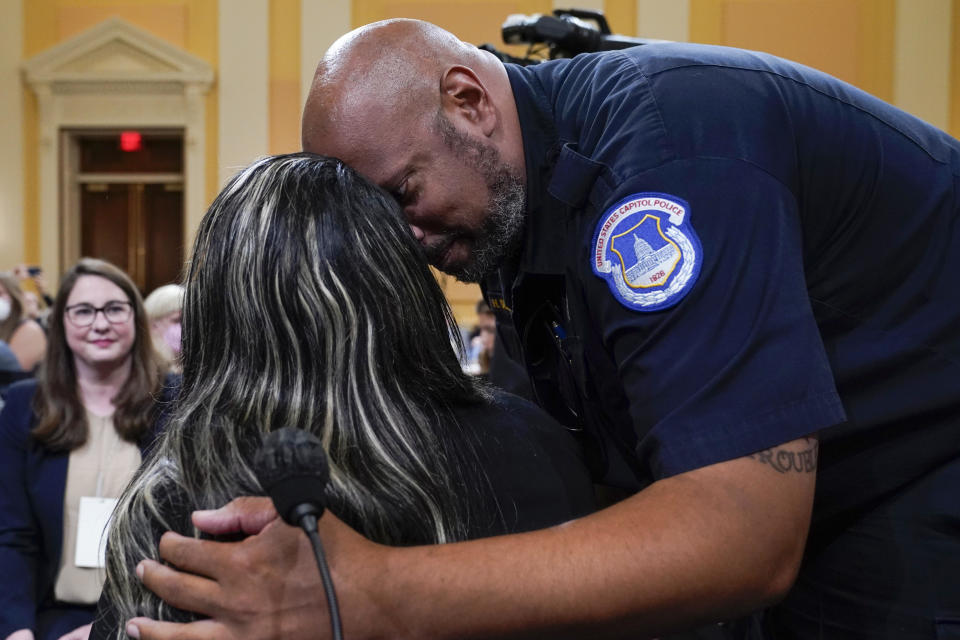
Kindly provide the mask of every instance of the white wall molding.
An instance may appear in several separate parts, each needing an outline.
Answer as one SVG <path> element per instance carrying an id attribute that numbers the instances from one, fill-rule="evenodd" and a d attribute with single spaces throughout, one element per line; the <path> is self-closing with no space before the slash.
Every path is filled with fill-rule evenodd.
<path id="1" fill-rule="evenodd" d="M 48 274 L 59 274 L 67 260 L 74 259 L 78 248 L 73 246 L 78 212 L 70 210 L 72 200 L 64 196 L 60 179 L 63 130 L 74 128 L 176 128 L 184 130 L 184 226 L 184 238 L 189 242 L 205 210 L 205 123 L 203 98 L 213 81 L 213 70 L 206 62 L 119 18 L 111 18 L 92 28 L 33 57 L 23 64 L 25 81 L 38 97 L 38 166 L 41 264 Z"/>
<path id="2" fill-rule="evenodd" d="M 340 37 L 351 30 L 351 0 L 301 0 L 301 98 L 304 102 L 308 96 L 316 66 L 330 45 Z"/>
<path id="3" fill-rule="evenodd" d="M 893 101 L 895 105 L 944 130 L 948 129 L 950 104 L 950 68 L 952 15 L 950 0 L 897 0 L 894 60 L 894 92 Z"/>
<path id="4" fill-rule="evenodd" d="M 552 6 L 554 10 L 559 9 L 573 9 L 571 8 L 591 10 L 603 12 L 604 10 L 605 0 L 577 0 L 573 1 L 563 0 L 553 0 Z"/>
<path id="5" fill-rule="evenodd" d="M 690 0 L 637 0 L 637 14 L 636 34 L 641 37 L 669 40 L 683 42 L 689 41 Z"/>
<path id="6" fill-rule="evenodd" d="M 18 0 L 4 0 L 2 4 L 3 18 L 0 22 L 0 121 L 6 123 L 0 134 L 0 230 L 0 270 L 9 269 L 24 260 L 24 174 L 23 165 L 24 151 L 22 130 L 23 114 L 23 89 L 20 72 L 23 43 L 22 27 L 23 23 L 22 2 Z"/>

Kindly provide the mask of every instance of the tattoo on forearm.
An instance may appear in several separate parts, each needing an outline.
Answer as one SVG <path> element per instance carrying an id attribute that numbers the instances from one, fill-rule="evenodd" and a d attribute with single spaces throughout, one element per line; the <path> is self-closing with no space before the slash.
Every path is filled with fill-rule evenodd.
<path id="1" fill-rule="evenodd" d="M 749 457 L 768 465 L 778 472 L 784 474 L 793 472 L 802 473 L 808 473 L 815 472 L 817 468 L 818 444 L 816 439 L 806 438 L 807 447 L 799 451 L 795 451 L 780 447 L 776 447 L 750 454 Z"/>

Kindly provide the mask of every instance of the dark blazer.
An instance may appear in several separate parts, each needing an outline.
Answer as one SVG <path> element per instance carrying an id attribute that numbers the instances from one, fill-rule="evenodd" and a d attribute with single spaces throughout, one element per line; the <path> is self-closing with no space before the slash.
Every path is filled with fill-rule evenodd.
<path id="1" fill-rule="evenodd" d="M 0 416 L 0 586 L 0 638 L 4 638 L 15 630 L 26 628 L 37 631 L 46 610 L 59 607 L 53 600 L 53 590 L 60 562 L 63 528 L 63 508 L 69 453 L 53 453 L 34 441 L 29 434 L 37 421 L 31 405 L 38 385 L 35 380 L 26 380 L 10 386 L 6 395 L 6 403 Z M 165 422 L 167 407 L 176 387 L 176 380 L 168 378 L 161 401 L 161 414 L 154 427 L 138 444 L 144 457 Z"/>

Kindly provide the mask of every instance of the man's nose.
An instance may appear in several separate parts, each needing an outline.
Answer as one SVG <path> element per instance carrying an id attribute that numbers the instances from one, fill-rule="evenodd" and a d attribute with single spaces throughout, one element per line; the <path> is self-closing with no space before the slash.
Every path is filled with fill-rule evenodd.
<path id="1" fill-rule="evenodd" d="M 420 227 L 414 224 L 410 223 L 408 225 L 412 234 L 417 241 L 421 243 L 425 240 L 426 234 L 424 230 Z"/>
<path id="2" fill-rule="evenodd" d="M 419 242 L 423 242 L 426 236 L 426 232 L 422 226 L 418 223 L 418 213 L 412 203 L 403 207 L 403 213 L 404 217 L 407 222 L 411 232 L 415 239 Z"/>

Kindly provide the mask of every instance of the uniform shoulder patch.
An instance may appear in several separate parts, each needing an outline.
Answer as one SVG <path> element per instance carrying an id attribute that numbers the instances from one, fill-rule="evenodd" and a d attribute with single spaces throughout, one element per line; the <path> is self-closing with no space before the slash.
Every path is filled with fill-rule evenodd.
<path id="1" fill-rule="evenodd" d="M 675 305 L 689 292 L 699 275 L 702 258 L 702 250 L 699 239 L 690 223 L 689 205 L 683 200 L 667 194 L 646 192 L 631 195 L 610 207 L 600 219 L 594 232 L 592 262 L 593 272 L 606 281 L 615 297 L 626 307 L 640 311 L 658 311 Z"/>

